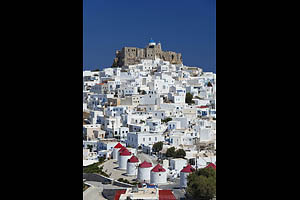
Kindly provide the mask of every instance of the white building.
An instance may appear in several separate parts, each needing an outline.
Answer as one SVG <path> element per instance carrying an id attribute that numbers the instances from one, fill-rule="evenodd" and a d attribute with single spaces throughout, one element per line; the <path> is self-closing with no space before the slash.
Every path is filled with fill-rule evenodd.
<path id="1" fill-rule="evenodd" d="M 132 147 L 137 148 L 140 146 L 146 146 L 153 145 L 153 144 L 161 141 L 165 141 L 165 140 L 164 136 L 160 133 L 139 132 L 129 132 L 127 136 L 127 146 L 131 146 Z"/>
<path id="2" fill-rule="evenodd" d="M 171 159 L 170 162 L 170 167 L 172 170 L 181 171 L 184 167 L 185 166 L 187 165 L 187 160 L 185 159 L 179 158 L 175 158 L 177 159 Z"/>
<path id="3" fill-rule="evenodd" d="M 198 157 L 189 152 L 195 151 L 195 143 L 200 142 L 204 144 L 210 145 L 216 149 L 216 74 L 209 72 L 203 72 L 202 69 L 194 66 L 187 66 L 183 64 L 172 64 L 156 57 L 153 61 L 145 59 L 134 65 L 106 68 L 100 71 L 83 71 L 83 110 L 90 114 L 88 118 L 85 122 L 90 124 L 83 125 L 83 135 L 85 140 L 83 148 L 92 150 L 88 153 L 86 149 L 84 153 L 91 159 L 98 157 L 112 157 L 122 165 L 121 168 L 124 169 L 133 164 L 124 160 L 120 163 L 119 152 L 122 148 L 114 148 L 120 142 L 133 148 L 127 148 L 131 154 L 136 155 L 136 149 L 140 147 L 143 152 L 147 153 L 151 153 L 153 144 L 157 142 L 164 142 L 164 146 L 169 145 L 186 150 L 188 159 L 194 160 Z M 180 161 L 172 160 L 170 166 L 174 171 L 176 176 L 186 163 Z M 204 160 L 210 156 L 200 156 L 203 158 L 197 160 L 198 167 L 205 167 L 210 161 Z M 187 92 L 192 94 L 194 103 L 188 105 L 185 101 Z M 147 181 L 150 181 L 150 172 L 152 168 L 148 169 Z M 130 168 L 129 174 L 133 174 L 133 168 Z M 166 118 L 172 118 L 167 123 Z"/>

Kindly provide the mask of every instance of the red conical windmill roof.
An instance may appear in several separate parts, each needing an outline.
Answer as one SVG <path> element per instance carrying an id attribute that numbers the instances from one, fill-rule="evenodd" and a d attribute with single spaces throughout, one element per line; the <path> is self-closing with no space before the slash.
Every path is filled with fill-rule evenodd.
<path id="1" fill-rule="evenodd" d="M 213 163 L 211 163 L 207 165 L 206 168 L 211 167 L 214 169 L 216 169 L 216 165 Z"/>
<path id="2" fill-rule="evenodd" d="M 138 166 L 141 168 L 147 168 L 152 167 L 152 164 L 148 162 L 145 161 Z"/>
<path id="3" fill-rule="evenodd" d="M 127 149 L 127 148 L 123 146 L 119 149 L 118 153 L 119 151 L 120 153 L 126 149 Z"/>
<path id="4" fill-rule="evenodd" d="M 120 156 L 130 156 L 132 154 L 126 149 L 124 149 L 120 154 Z"/>
<path id="5" fill-rule="evenodd" d="M 138 158 L 137 157 L 133 155 L 129 160 L 128 158 L 128 162 L 132 163 L 136 163 L 139 162 Z"/>
<path id="6" fill-rule="evenodd" d="M 181 172 L 190 173 L 196 170 L 189 164 L 181 170 Z"/>
<path id="7" fill-rule="evenodd" d="M 115 148 L 119 148 L 123 147 L 122 144 L 118 143 L 118 144 L 113 147 Z"/>
<path id="8" fill-rule="evenodd" d="M 155 172 L 165 172 L 166 170 L 159 164 L 158 164 L 150 171 Z"/>

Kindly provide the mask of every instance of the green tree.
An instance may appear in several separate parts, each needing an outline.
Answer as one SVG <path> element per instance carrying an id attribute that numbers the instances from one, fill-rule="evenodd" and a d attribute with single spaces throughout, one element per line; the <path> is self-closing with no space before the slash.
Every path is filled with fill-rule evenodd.
<path id="1" fill-rule="evenodd" d="M 93 146 L 93 145 L 88 144 L 87 147 L 90 151 L 91 152 L 92 152 Z"/>
<path id="2" fill-rule="evenodd" d="M 182 149 L 178 149 L 175 153 L 175 157 L 178 158 L 184 158 L 186 156 L 186 152 Z"/>
<path id="3" fill-rule="evenodd" d="M 188 176 L 188 182 L 186 190 L 186 198 L 189 200 L 199 199 L 200 200 L 210 200 L 216 196 L 216 170 L 210 167 L 208 168 L 199 169 Z"/>
<path id="4" fill-rule="evenodd" d="M 158 152 L 162 150 L 163 148 L 163 142 L 158 142 L 154 144 L 152 148 L 152 149 L 154 152 Z"/>
<path id="5" fill-rule="evenodd" d="M 175 157 L 176 153 L 175 151 L 175 147 L 170 147 L 172 148 L 168 148 L 166 153 L 166 157 Z"/>
<path id="6" fill-rule="evenodd" d="M 186 95 L 185 102 L 189 104 L 196 103 L 191 99 L 193 99 L 193 95 L 192 94 L 188 92 Z"/>
<path id="7" fill-rule="evenodd" d="M 211 82 L 208 82 L 207 85 L 207 87 L 212 87 L 213 86 Z"/>
<path id="8" fill-rule="evenodd" d="M 142 95 L 143 95 L 147 94 L 145 90 L 142 90 Z"/>

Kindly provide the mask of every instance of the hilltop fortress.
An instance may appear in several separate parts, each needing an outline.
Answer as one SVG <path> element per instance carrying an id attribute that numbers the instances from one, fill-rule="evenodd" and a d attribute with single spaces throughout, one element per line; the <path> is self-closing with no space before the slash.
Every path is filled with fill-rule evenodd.
<path id="1" fill-rule="evenodd" d="M 144 48 L 130 47 L 123 47 L 122 50 L 117 50 L 116 52 L 116 56 L 114 59 L 112 67 L 119 67 L 137 64 L 141 62 L 142 59 L 150 59 L 154 60 L 155 58 L 159 58 L 165 60 L 163 61 L 168 61 L 172 64 L 182 64 L 182 58 L 181 53 L 178 53 L 170 51 L 162 51 L 161 45 L 160 43 L 156 44 L 151 38 L 148 45 Z"/>

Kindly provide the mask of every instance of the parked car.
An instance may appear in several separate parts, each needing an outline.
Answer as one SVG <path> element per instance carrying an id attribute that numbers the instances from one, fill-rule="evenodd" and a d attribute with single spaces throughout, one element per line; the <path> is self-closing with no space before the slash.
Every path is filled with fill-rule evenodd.
<path id="1" fill-rule="evenodd" d="M 147 184 L 147 188 L 158 188 L 158 185 L 154 184 Z"/>

